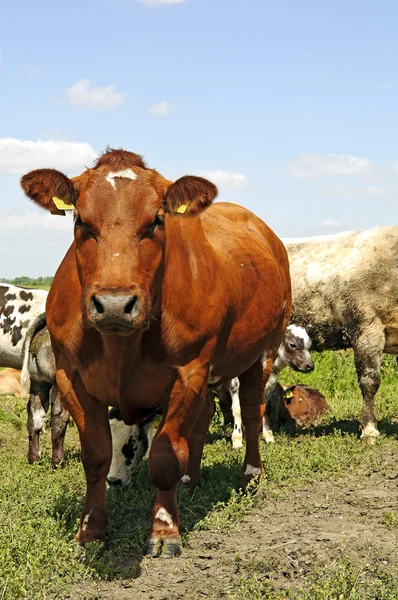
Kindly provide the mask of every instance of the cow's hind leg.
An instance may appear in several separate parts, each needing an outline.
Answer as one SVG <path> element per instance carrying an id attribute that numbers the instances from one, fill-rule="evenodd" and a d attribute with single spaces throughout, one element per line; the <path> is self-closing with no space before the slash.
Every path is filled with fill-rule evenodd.
<path id="1" fill-rule="evenodd" d="M 28 457 L 29 464 L 41 459 L 40 440 L 40 434 L 44 425 L 49 404 L 49 388 L 33 383 L 31 385 L 29 398 L 27 406 L 28 416 L 27 424 L 29 440 Z"/>
<path id="2" fill-rule="evenodd" d="M 383 329 L 380 323 L 372 323 L 355 342 L 354 346 L 354 355 L 358 381 L 361 391 L 363 399 L 363 409 L 361 421 L 361 425 L 362 431 L 361 438 L 372 444 L 380 434 L 377 428 L 377 424 L 374 409 L 374 398 L 379 388 L 381 379 L 380 370 L 381 362 L 385 341 Z"/>
<path id="3" fill-rule="evenodd" d="M 255 477 L 259 477 L 263 472 L 263 468 L 260 455 L 259 446 L 259 432 L 264 412 L 264 380 L 262 363 L 260 359 L 247 370 L 247 371 L 240 375 L 240 399 L 242 419 L 246 434 L 246 451 L 243 468 L 243 487 L 245 488 L 251 479 Z"/>
<path id="4" fill-rule="evenodd" d="M 205 399 L 203 403 L 202 409 L 193 427 L 188 441 L 189 451 L 189 455 L 187 472 L 182 478 L 182 482 L 191 487 L 193 487 L 199 483 L 201 462 L 205 440 L 214 412 L 214 395 L 211 390 L 207 390 Z"/>
<path id="5" fill-rule="evenodd" d="M 51 424 L 52 446 L 52 461 L 54 468 L 62 462 L 64 454 L 64 441 L 66 430 L 70 417 L 68 410 L 65 407 L 60 392 L 55 384 L 50 391 L 51 409 Z"/>

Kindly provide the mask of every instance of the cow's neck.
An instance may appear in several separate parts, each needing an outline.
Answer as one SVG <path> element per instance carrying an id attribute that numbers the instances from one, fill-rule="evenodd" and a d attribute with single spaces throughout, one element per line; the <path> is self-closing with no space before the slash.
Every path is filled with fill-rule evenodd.
<path id="1" fill-rule="evenodd" d="M 205 288 L 212 283 L 212 279 L 216 276 L 216 261 L 213 248 L 209 243 L 204 233 L 200 217 L 167 216 L 165 226 L 166 235 L 164 257 L 163 297 L 165 297 L 165 290 L 167 290 L 167 299 L 171 297 L 178 299 L 180 303 L 184 303 L 184 299 L 190 296 L 192 291 L 198 291 L 198 285 L 205 285 Z M 178 297 L 180 291 L 182 296 Z M 164 301 L 161 306 L 164 308 Z"/>

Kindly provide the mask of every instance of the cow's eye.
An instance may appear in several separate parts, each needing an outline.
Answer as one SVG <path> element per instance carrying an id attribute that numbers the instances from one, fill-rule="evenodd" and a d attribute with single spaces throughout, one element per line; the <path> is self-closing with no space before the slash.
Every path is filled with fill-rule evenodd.
<path id="1" fill-rule="evenodd" d="M 297 349 L 297 345 L 294 343 L 290 342 L 289 344 L 291 349 Z"/>
<path id="2" fill-rule="evenodd" d="M 155 219 L 148 229 L 146 231 L 144 235 L 144 237 L 148 237 L 152 236 L 156 229 L 158 227 L 162 225 L 163 225 L 163 220 L 157 215 Z"/>
<path id="3" fill-rule="evenodd" d="M 90 235 L 93 236 L 95 235 L 90 225 L 82 221 L 82 220 L 79 214 L 75 219 L 75 226 L 79 227 L 86 235 Z"/>

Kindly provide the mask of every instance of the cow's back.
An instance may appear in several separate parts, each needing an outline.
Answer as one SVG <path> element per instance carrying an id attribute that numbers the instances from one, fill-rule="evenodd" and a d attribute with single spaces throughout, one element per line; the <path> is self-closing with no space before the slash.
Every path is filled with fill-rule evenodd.
<path id="1" fill-rule="evenodd" d="M 41 290 L 20 288 L 9 284 L 0 284 L 0 366 L 22 369 L 23 349 L 23 344 L 29 327 L 38 316 L 45 312 L 45 307 L 48 292 Z"/>
<path id="2" fill-rule="evenodd" d="M 385 227 L 359 232 L 347 232 L 331 236 L 298 240 L 284 240 L 288 252 L 292 282 L 293 304 L 291 320 L 306 327 L 309 334 L 313 341 L 313 349 L 323 350 L 350 347 L 353 339 L 362 327 L 376 318 L 380 320 L 386 328 L 396 329 L 398 324 L 398 227 Z"/>

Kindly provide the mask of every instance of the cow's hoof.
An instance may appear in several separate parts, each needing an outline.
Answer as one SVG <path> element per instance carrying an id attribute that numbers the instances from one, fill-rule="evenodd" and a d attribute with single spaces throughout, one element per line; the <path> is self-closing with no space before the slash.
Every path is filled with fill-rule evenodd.
<path id="1" fill-rule="evenodd" d="M 275 443 L 275 440 L 272 432 L 264 432 L 263 434 L 263 438 L 266 443 Z"/>
<path id="2" fill-rule="evenodd" d="M 154 558 L 159 556 L 161 552 L 162 547 L 162 543 L 160 539 L 150 539 L 152 538 L 148 539 L 144 547 L 143 552 L 144 556 L 152 557 Z"/>
<path id="3" fill-rule="evenodd" d="M 232 436 L 232 448 L 234 449 L 238 449 L 242 447 L 243 443 L 241 434 L 239 435 L 234 436 L 234 433 Z"/>
<path id="4" fill-rule="evenodd" d="M 366 425 L 368 426 L 364 427 L 361 435 L 361 440 L 363 440 L 366 444 L 370 445 L 374 445 L 377 439 L 380 435 L 380 433 L 374 425 Z"/>
<path id="5" fill-rule="evenodd" d="M 164 541 L 163 546 L 162 553 L 162 557 L 167 558 L 165 559 L 179 557 L 182 553 L 182 547 L 181 538 L 172 538 Z"/>
<path id="6" fill-rule="evenodd" d="M 365 444 L 370 445 L 375 445 L 377 440 L 377 437 L 371 436 L 361 436 L 361 438 L 364 442 Z"/>
<path id="7" fill-rule="evenodd" d="M 33 464 L 41 459 L 41 454 L 29 454 L 28 457 L 28 462 L 29 464 Z"/>
<path id="8" fill-rule="evenodd" d="M 180 556 L 182 553 L 182 545 L 180 537 L 175 537 L 162 540 L 158 538 L 149 538 L 145 545 L 143 552 L 144 556 L 156 558 L 157 557 L 166 558 L 166 559 Z"/>

